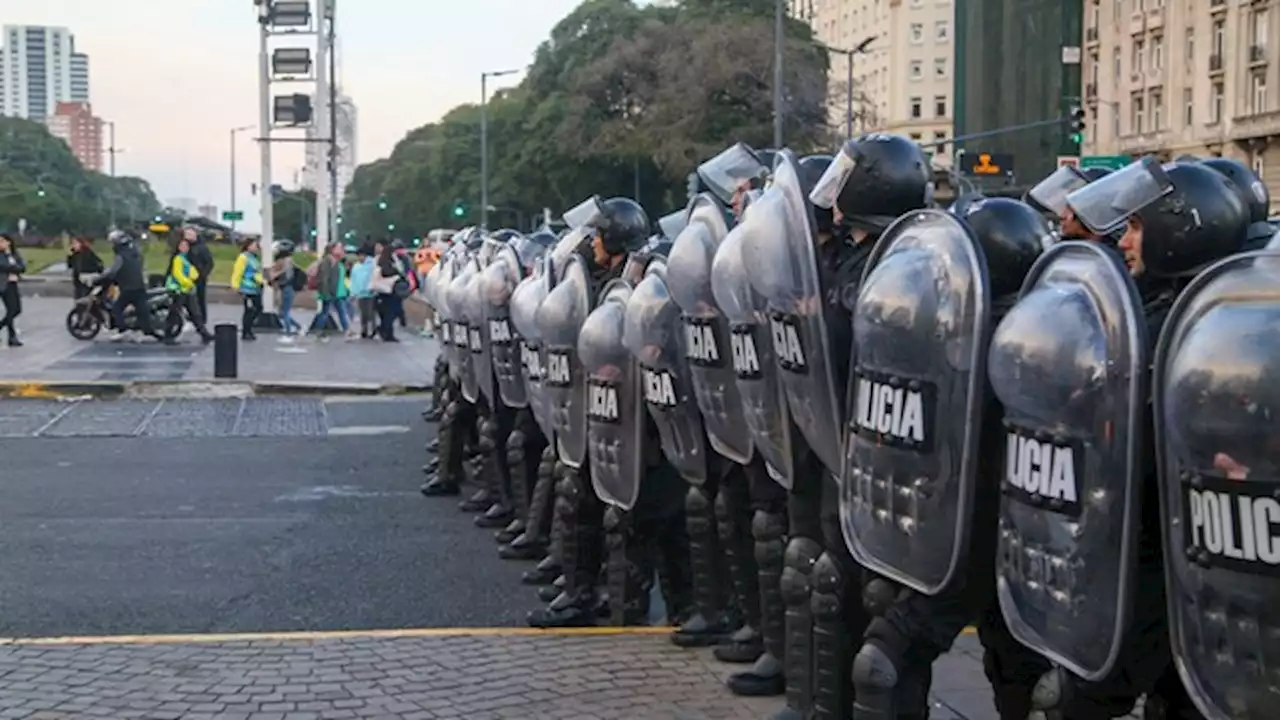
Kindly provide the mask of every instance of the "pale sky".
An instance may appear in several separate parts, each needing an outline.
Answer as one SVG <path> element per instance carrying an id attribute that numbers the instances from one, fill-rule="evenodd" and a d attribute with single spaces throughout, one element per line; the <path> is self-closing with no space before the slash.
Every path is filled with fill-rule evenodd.
<path id="1" fill-rule="evenodd" d="M 116 122 L 117 173 L 144 177 L 151 182 L 161 202 L 184 196 L 228 210 L 230 197 L 230 127 L 258 124 L 258 28 L 253 0 L 0 0 L 0 24 L 67 26 L 75 36 L 77 50 L 90 55 L 90 92 L 95 115 Z M 437 119 L 456 104 L 480 101 L 479 73 L 526 66 L 553 26 L 580 2 L 574 0 L 337 0 L 341 88 L 355 101 L 359 112 L 358 150 L 360 163 L 386 156 L 407 130 Z M 250 197 L 250 185 L 258 180 L 260 164 L 254 130 L 239 134 L 237 145 L 237 207 L 246 211 L 245 229 L 258 230 L 257 197 Z M 302 164 L 302 144 L 273 145 L 273 180 L 289 188 Z M 306 85 L 275 85 L 274 93 L 310 91 Z M 490 80 L 491 88 L 519 82 L 520 75 Z M 299 38 L 287 44 L 315 42 Z"/>

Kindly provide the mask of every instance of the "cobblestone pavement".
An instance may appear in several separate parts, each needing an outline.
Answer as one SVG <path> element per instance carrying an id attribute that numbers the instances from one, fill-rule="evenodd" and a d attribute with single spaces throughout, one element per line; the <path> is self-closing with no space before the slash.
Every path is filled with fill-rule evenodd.
<path id="1" fill-rule="evenodd" d="M 0 648 L 0 718 L 107 718 L 284 720 L 358 718 L 553 719 L 702 720 L 764 717 L 781 704 L 775 699 L 740 699 L 724 690 L 721 677 L 732 669 L 711 659 L 709 653 L 675 649 L 662 635 L 484 635 L 263 640 L 166 644 L 13 645 Z"/>

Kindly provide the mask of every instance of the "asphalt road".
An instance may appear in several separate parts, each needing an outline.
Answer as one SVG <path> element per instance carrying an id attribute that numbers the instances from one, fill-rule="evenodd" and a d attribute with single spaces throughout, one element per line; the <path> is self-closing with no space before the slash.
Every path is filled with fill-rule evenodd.
<path id="1" fill-rule="evenodd" d="M 78 430 L 0 440 L 0 636 L 21 636 L 232 632 L 522 625 L 525 612 L 537 606 L 531 591 L 517 582 L 527 564 L 499 561 L 490 532 L 477 529 L 453 500 L 425 499 L 418 494 L 424 442 L 433 431 L 420 420 L 421 400 L 326 402 L 322 416 L 327 432 L 309 426 L 290 433 L 236 433 L 229 422 L 192 432 L 136 433 L 118 427 L 136 420 L 137 409 L 114 413 L 107 407 L 76 412 Z M 270 408 L 256 414 L 252 403 L 238 412 L 265 428 L 278 422 Z M 189 407 L 187 415 L 201 416 L 200 407 Z M 217 420 L 222 409 L 203 414 Z"/>

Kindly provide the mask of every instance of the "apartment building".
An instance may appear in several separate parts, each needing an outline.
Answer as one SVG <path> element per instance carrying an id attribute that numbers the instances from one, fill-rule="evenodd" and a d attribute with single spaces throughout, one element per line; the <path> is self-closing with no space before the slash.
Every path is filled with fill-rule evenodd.
<path id="1" fill-rule="evenodd" d="M 45 124 L 51 134 L 67 143 L 73 154 L 85 169 L 101 173 L 103 162 L 103 121 L 93 114 L 90 104 L 86 102 L 57 102 L 53 114 L 44 119 Z"/>
<path id="2" fill-rule="evenodd" d="M 1250 163 L 1272 192 L 1274 211 L 1280 203 L 1280 19 L 1276 16 L 1280 0 L 1085 0 L 1084 37 L 1084 92 L 1089 122 L 1084 144 L 1085 154 L 1156 154 L 1168 160 L 1183 154 L 1230 156 Z"/>
<path id="3" fill-rule="evenodd" d="M 337 197 L 333 206 L 340 208 L 342 200 L 358 166 L 357 144 L 358 122 L 358 110 L 353 100 L 344 94 L 338 94 L 335 106 L 336 135 Z M 308 142 L 305 151 L 305 162 L 299 186 L 313 190 L 328 186 L 328 143 Z M 306 132 L 308 140 L 319 140 L 319 123 L 314 123 Z M 318 98 L 313 98 L 313 107 L 319 108 L 321 104 Z"/>
<path id="4" fill-rule="evenodd" d="M 58 101 L 86 103 L 90 101 L 89 57 L 75 51 L 74 36 L 64 27 L 4 25 L 0 41 L 4 44 L 0 49 L 0 114 L 41 121 L 53 114 Z"/>
<path id="5" fill-rule="evenodd" d="M 833 52 L 829 79 L 830 127 L 840 135 L 850 126 L 854 135 L 877 130 L 902 134 L 928 145 L 951 138 L 953 126 L 953 0 L 791 0 L 791 14 L 808 22 L 820 43 L 836 50 L 854 50 L 871 38 L 863 51 L 852 55 L 852 89 L 848 82 L 850 55 Z M 944 167 L 950 164 L 951 147 L 933 148 L 935 164 Z"/>

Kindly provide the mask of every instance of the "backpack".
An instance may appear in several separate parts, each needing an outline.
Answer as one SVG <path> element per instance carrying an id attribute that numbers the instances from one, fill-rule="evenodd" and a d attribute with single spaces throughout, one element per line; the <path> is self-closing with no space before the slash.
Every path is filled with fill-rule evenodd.
<path id="1" fill-rule="evenodd" d="M 311 280 L 307 272 L 295 266 L 292 274 L 290 278 L 289 283 L 293 290 L 300 292 L 308 288 Z"/>

